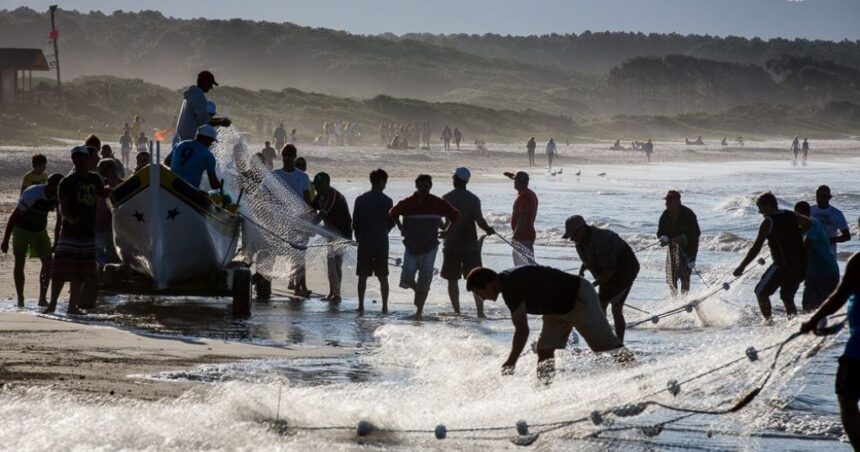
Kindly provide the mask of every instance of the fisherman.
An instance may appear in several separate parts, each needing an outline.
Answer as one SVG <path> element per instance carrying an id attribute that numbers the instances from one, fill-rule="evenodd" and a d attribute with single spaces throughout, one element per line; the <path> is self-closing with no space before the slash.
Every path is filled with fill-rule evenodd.
<path id="1" fill-rule="evenodd" d="M 800 150 L 800 145 L 798 136 L 795 136 L 792 142 L 791 146 L 791 150 L 793 153 L 793 157 L 794 161 L 796 161 Z"/>
<path id="2" fill-rule="evenodd" d="M 499 273 L 487 268 L 478 268 L 471 271 L 467 278 L 467 290 L 484 300 L 497 300 L 500 293 L 511 314 L 511 319 L 515 329 L 510 353 L 502 368 L 502 375 L 513 375 L 517 362 L 527 343 L 529 334 L 528 315 L 542 315 L 542 327 L 536 350 L 538 358 L 538 378 L 545 384 L 551 384 L 555 371 L 554 356 L 555 350 L 566 348 L 571 331 L 575 327 L 593 352 L 605 352 L 622 348 L 623 344 L 613 332 L 601 309 L 594 287 L 586 279 L 549 267 L 531 265 L 513 268 Z"/>
<path id="3" fill-rule="evenodd" d="M 22 179 L 21 192 L 22 193 L 28 188 L 35 185 L 39 185 L 47 183 L 48 177 L 47 173 L 45 172 L 47 164 L 47 159 L 45 155 L 39 153 L 32 155 L 31 164 L 33 169 L 25 174 Z"/>
<path id="4" fill-rule="evenodd" d="M 314 221 L 315 225 L 322 220 L 328 230 L 338 235 L 337 240 L 352 240 L 352 219 L 349 212 L 348 205 L 343 195 L 330 185 L 330 176 L 324 172 L 318 172 L 314 178 L 314 185 L 317 195 L 310 206 L 318 213 Z M 341 294 L 343 255 L 344 249 L 329 245 L 327 257 L 327 274 L 329 282 L 330 290 L 325 300 L 334 303 L 340 303 L 342 299 Z"/>
<path id="5" fill-rule="evenodd" d="M 47 178 L 46 183 L 29 186 L 21 193 L 15 209 L 8 219 L 0 251 L 8 253 L 11 236 L 14 261 L 13 277 L 17 295 L 17 304 L 19 308 L 24 308 L 25 267 L 27 256 L 41 259 L 40 286 L 38 306 L 47 306 L 47 292 L 50 280 L 51 258 L 51 242 L 47 231 L 48 213 L 57 207 L 57 193 L 60 182 L 64 177 L 60 174 L 54 174 Z M 57 231 L 59 227 L 59 221 L 56 226 Z"/>
<path id="6" fill-rule="evenodd" d="M 529 188 L 529 176 L 527 172 L 520 171 L 515 174 L 508 172 L 503 174 L 514 181 L 514 187 L 517 193 L 513 206 L 511 218 L 511 227 L 513 232 L 512 241 L 513 246 L 512 255 L 514 266 L 534 264 L 534 243 L 536 239 L 536 231 L 534 226 L 538 209 L 538 199 L 535 193 Z"/>
<path id="7" fill-rule="evenodd" d="M 832 198 L 830 186 L 822 185 L 816 189 L 816 205 L 812 206 L 811 211 L 812 217 L 819 221 L 830 239 L 831 247 L 833 254 L 837 256 L 837 243 L 841 243 L 849 241 L 851 237 L 851 233 L 844 215 L 841 210 L 831 205 L 830 201 Z"/>
<path id="8" fill-rule="evenodd" d="M 792 319 L 797 313 L 794 297 L 807 270 L 807 259 L 802 237 L 796 215 L 792 212 L 779 209 L 776 197 L 769 191 L 758 196 L 756 204 L 764 219 L 760 225 L 756 239 L 740 265 L 734 270 L 733 275 L 740 278 L 746 267 L 760 252 L 765 240 L 767 240 L 773 262 L 764 274 L 755 289 L 760 309 L 766 323 L 770 323 L 772 314 L 770 297 L 778 289 L 787 314 Z"/>
<path id="9" fill-rule="evenodd" d="M 804 243 L 808 260 L 805 277 L 804 289 L 802 299 L 802 306 L 803 312 L 811 312 L 818 308 L 823 301 L 836 287 L 839 281 L 839 269 L 836 257 L 831 251 L 829 238 L 820 223 L 811 216 L 810 205 L 805 201 L 801 201 L 794 205 L 794 211 L 798 216 L 799 227 L 803 233 Z"/>
<path id="10" fill-rule="evenodd" d="M 192 140 L 201 126 L 206 125 L 222 127 L 228 127 L 232 124 L 229 118 L 213 118 L 208 110 L 206 95 L 214 86 L 218 86 L 213 74 L 208 71 L 203 71 L 198 74 L 196 85 L 188 87 L 183 94 L 184 99 L 180 110 L 176 127 L 176 132 L 180 141 Z"/>
<path id="11" fill-rule="evenodd" d="M 287 135 L 286 131 L 282 122 L 281 122 L 275 130 L 273 134 L 273 138 L 275 142 L 275 147 L 278 149 L 282 149 L 285 144 L 287 139 Z"/>
<path id="12" fill-rule="evenodd" d="M 271 147 L 270 141 L 265 141 L 264 148 L 260 151 L 263 156 L 265 165 L 269 170 L 273 170 L 274 166 L 274 160 L 277 154 L 274 148 Z"/>
<path id="13" fill-rule="evenodd" d="M 100 269 L 109 263 L 114 263 L 119 262 L 119 258 L 116 252 L 113 235 L 112 213 L 107 203 L 107 199 L 103 197 L 97 198 L 96 219 L 96 240 L 97 260 Z M 123 179 L 119 174 L 117 168 L 118 161 L 110 158 L 105 158 L 100 160 L 97 166 L 98 173 L 102 178 L 106 187 L 113 188 L 121 184 Z"/>
<path id="14" fill-rule="evenodd" d="M 51 267 L 52 274 L 50 302 L 43 313 L 54 313 L 65 282 L 70 282 L 68 314 L 80 314 L 85 313 L 78 306 L 94 305 L 95 287 L 98 271 L 96 260 L 95 227 L 97 197 L 103 197 L 107 195 L 102 178 L 89 170 L 89 150 L 83 146 L 77 146 L 71 150 L 71 158 L 74 165 L 73 172 L 63 178 L 58 187 L 59 209 L 57 219 L 61 224 L 57 235 Z"/>
<path id="15" fill-rule="evenodd" d="M 102 146 L 99 137 L 93 134 L 91 134 L 86 138 L 85 143 L 88 153 L 88 157 L 87 164 L 88 162 L 89 171 L 93 172 L 97 172 L 97 166 L 100 159 L 99 154 Z"/>
<path id="16" fill-rule="evenodd" d="M 295 168 L 300 170 L 306 174 L 308 174 L 308 170 L 307 161 L 304 157 L 297 157 L 295 160 Z M 317 195 L 313 182 L 311 182 L 308 187 L 308 196 L 309 202 L 313 202 Z"/>
<path id="17" fill-rule="evenodd" d="M 195 139 L 181 142 L 170 152 L 165 160 L 165 164 L 169 165 L 171 170 L 191 185 L 199 189 L 203 173 L 207 174 L 210 187 L 214 189 L 222 189 L 221 183 L 216 174 L 216 160 L 209 148 L 217 141 L 217 133 L 213 126 L 207 125 L 202 125 L 198 129 Z"/>
<path id="18" fill-rule="evenodd" d="M 432 180 L 431 175 L 421 174 L 415 180 L 416 193 L 400 201 L 390 210 L 389 214 L 404 238 L 403 243 L 405 248 L 400 283 L 401 288 L 414 290 L 415 319 L 421 318 L 432 280 L 434 265 L 439 243 L 437 239 L 441 227 L 445 233 L 457 219 L 458 211 L 449 203 L 443 199 L 431 194 Z M 441 221 L 444 217 L 448 222 L 443 226 Z M 416 282 L 416 272 L 418 277 Z"/>
<path id="19" fill-rule="evenodd" d="M 669 190 L 664 198 L 666 207 L 659 220 L 657 233 L 661 246 L 667 247 L 666 272 L 666 279 L 673 297 L 677 295 L 679 279 L 681 284 L 681 294 L 689 293 L 691 275 L 695 266 L 701 233 L 695 213 L 689 208 L 681 204 L 681 193 L 676 190 Z"/>
<path id="20" fill-rule="evenodd" d="M 594 285 L 599 287 L 599 299 L 602 308 L 605 314 L 611 304 L 616 336 L 623 344 L 626 326 L 623 310 L 624 305 L 640 269 L 640 264 L 629 244 L 613 231 L 588 225 L 581 215 L 573 215 L 565 221 L 565 232 L 562 238 L 571 240 L 575 243 L 577 252 L 582 263 L 578 276 L 583 276 L 587 268 L 595 279 Z"/>
<path id="21" fill-rule="evenodd" d="M 307 174 L 296 167 L 297 149 L 294 145 L 287 144 L 282 149 L 283 168 L 274 171 L 273 176 L 297 198 L 302 201 L 302 208 L 310 205 L 310 180 Z M 307 288 L 305 270 L 305 252 L 298 249 L 293 258 L 293 271 L 290 279 L 289 286 L 298 296 L 308 298 L 312 292 Z M 296 236 L 301 246 L 310 239 L 304 231 L 296 230 L 291 232 Z"/>
<path id="22" fill-rule="evenodd" d="M 552 168 L 552 164 L 554 159 L 557 154 L 557 147 L 555 141 L 554 143 L 554 138 L 550 138 L 546 146 L 546 153 L 548 161 L 548 168 L 551 172 Z"/>
<path id="23" fill-rule="evenodd" d="M 823 303 L 816 313 L 801 325 L 800 331 L 804 333 L 810 332 L 816 329 L 821 321 L 840 310 L 848 302 L 847 318 L 850 334 L 843 354 L 839 359 L 839 365 L 836 375 L 836 389 L 844 430 L 854 450 L 860 450 L 860 411 L 857 406 L 860 401 L 860 305 L 860 253 L 855 253 L 849 259 L 846 265 L 844 276 L 835 291 Z"/>
<path id="24" fill-rule="evenodd" d="M 121 150 L 122 163 L 124 167 L 129 167 L 131 148 L 132 150 L 132 137 L 129 129 L 125 129 L 122 135 L 119 139 Z"/>
<path id="25" fill-rule="evenodd" d="M 527 151 L 529 166 L 534 166 L 535 155 L 536 145 L 535 137 L 531 137 L 527 143 Z"/>
<path id="26" fill-rule="evenodd" d="M 388 213 L 394 205 L 392 199 L 384 194 L 388 178 L 388 174 L 383 169 L 376 169 L 369 174 L 372 189 L 357 197 L 354 204 L 352 225 L 357 243 L 356 272 L 358 279 L 358 312 L 362 313 L 364 309 L 364 301 L 368 277 L 375 275 L 379 281 L 382 301 L 382 314 L 388 314 L 389 282 L 388 278 L 389 272 L 388 264 L 389 252 L 388 234 L 395 224 Z"/>
<path id="27" fill-rule="evenodd" d="M 803 161 L 806 162 L 808 157 L 808 154 L 810 149 L 809 145 L 808 140 L 807 138 L 804 138 L 802 145 Z"/>
<path id="28" fill-rule="evenodd" d="M 466 188 L 471 176 L 470 169 L 463 167 L 459 167 L 454 172 L 452 178 L 454 189 L 441 197 L 459 211 L 457 219 L 447 230 L 444 237 L 443 256 L 443 262 L 440 274 L 442 278 L 448 281 L 448 294 L 455 313 L 460 315 L 459 290 L 458 282 L 461 277 L 465 278 L 471 270 L 482 266 L 481 255 L 481 242 L 477 239 L 476 224 L 488 235 L 492 235 L 496 232 L 487 224 L 482 212 L 480 199 Z M 479 297 L 475 297 L 477 315 L 480 319 L 484 317 L 483 301 Z"/>

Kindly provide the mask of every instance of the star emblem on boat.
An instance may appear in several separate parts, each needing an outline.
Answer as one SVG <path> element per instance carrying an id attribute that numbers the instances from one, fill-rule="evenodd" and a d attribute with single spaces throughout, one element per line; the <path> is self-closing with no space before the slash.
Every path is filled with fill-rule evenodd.
<path id="1" fill-rule="evenodd" d="M 167 219 L 170 220 L 175 220 L 176 216 L 178 216 L 179 213 L 178 208 L 174 207 L 173 209 L 168 210 Z"/>
<path id="2" fill-rule="evenodd" d="M 140 222 L 145 222 L 144 215 L 144 214 L 135 210 L 135 212 L 132 216 L 138 221 L 136 222 L 142 223 Z"/>

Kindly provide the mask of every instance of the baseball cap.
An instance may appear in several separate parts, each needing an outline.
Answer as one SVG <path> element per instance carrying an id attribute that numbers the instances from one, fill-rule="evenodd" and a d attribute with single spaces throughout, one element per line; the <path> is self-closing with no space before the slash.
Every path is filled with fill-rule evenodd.
<path id="1" fill-rule="evenodd" d="M 217 111 L 216 104 L 212 101 L 207 101 L 207 113 L 211 115 L 215 115 Z"/>
<path id="2" fill-rule="evenodd" d="M 213 139 L 217 139 L 217 132 L 214 127 L 207 124 L 204 124 L 197 129 L 196 136 L 203 136 L 208 137 Z"/>
<path id="3" fill-rule="evenodd" d="M 681 199 L 681 195 L 679 191 L 675 190 L 669 190 L 664 198 L 665 199 L 667 200 L 672 199 L 676 199 L 680 200 Z"/>
<path id="4" fill-rule="evenodd" d="M 70 154 L 73 158 L 76 154 L 89 155 L 89 151 L 87 147 L 85 146 L 76 146 L 71 149 Z"/>
<path id="5" fill-rule="evenodd" d="M 453 174 L 460 180 L 464 182 L 469 182 L 471 175 L 471 173 L 469 169 L 465 167 L 460 167 L 456 168 Z"/>
<path id="6" fill-rule="evenodd" d="M 529 180 L 529 174 L 523 171 L 518 171 L 515 175 L 514 180 L 518 180 L 526 182 L 530 181 Z"/>
<path id="7" fill-rule="evenodd" d="M 219 84 L 215 81 L 214 76 L 210 71 L 206 70 L 205 70 L 203 71 L 202 71 L 198 74 L 197 79 L 198 83 L 204 82 L 207 81 L 211 82 L 214 86 L 219 86 Z"/>
<path id="8" fill-rule="evenodd" d="M 328 184 L 330 183 L 330 177 L 327 173 L 323 172 L 318 172 L 314 177 L 314 184 L 316 185 L 321 183 Z"/>
<path id="9" fill-rule="evenodd" d="M 585 220 L 582 216 L 578 215 L 573 215 L 568 218 L 565 222 L 565 232 L 562 238 L 569 239 L 573 236 L 574 232 L 582 227 L 586 226 Z"/>

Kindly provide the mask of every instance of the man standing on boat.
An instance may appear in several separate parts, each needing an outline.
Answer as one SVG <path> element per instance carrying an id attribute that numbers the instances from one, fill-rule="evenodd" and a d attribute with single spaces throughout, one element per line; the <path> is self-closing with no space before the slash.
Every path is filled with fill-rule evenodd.
<path id="1" fill-rule="evenodd" d="M 203 71 L 198 74 L 196 85 L 188 87 L 183 94 L 184 99 L 180 111 L 176 128 L 176 134 L 179 138 L 179 141 L 192 140 L 200 127 L 204 125 L 227 127 L 231 126 L 231 120 L 225 117 L 217 118 L 213 118 L 209 112 L 207 106 L 207 99 L 205 94 L 209 92 L 214 86 L 218 86 L 213 74 L 208 71 Z"/>
<path id="2" fill-rule="evenodd" d="M 198 129 L 194 140 L 187 140 L 179 143 L 169 154 L 165 161 L 170 164 L 170 169 L 194 187 L 199 189 L 203 173 L 207 174 L 210 187 L 214 189 L 221 189 L 221 184 L 215 172 L 216 160 L 210 149 L 211 145 L 215 143 L 217 136 L 216 130 L 211 125 L 202 125 Z"/>
<path id="3" fill-rule="evenodd" d="M 324 172 L 318 172 L 314 178 L 314 185 L 317 195 L 311 203 L 311 208 L 317 211 L 317 216 L 313 223 L 323 221 L 327 229 L 340 236 L 335 240 L 352 240 L 352 220 L 345 197 L 330 185 L 330 176 Z M 333 245 L 328 247 L 327 264 L 327 271 L 330 289 L 326 300 L 338 304 L 341 300 L 341 289 L 344 245 Z"/>
<path id="4" fill-rule="evenodd" d="M 689 293 L 691 275 L 695 265 L 701 233 L 695 213 L 687 207 L 681 204 L 681 193 L 676 190 L 669 190 L 665 197 L 666 208 L 659 220 L 657 233 L 661 246 L 667 247 L 666 272 L 666 279 L 673 297 L 677 295 L 679 280 L 681 284 L 681 294 Z"/>

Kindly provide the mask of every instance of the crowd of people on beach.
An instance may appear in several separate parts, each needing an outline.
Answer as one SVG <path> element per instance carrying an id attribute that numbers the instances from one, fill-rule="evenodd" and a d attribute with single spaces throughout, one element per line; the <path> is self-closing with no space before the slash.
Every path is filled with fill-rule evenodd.
<path id="1" fill-rule="evenodd" d="M 358 311 L 364 312 L 367 280 L 374 276 L 379 282 L 383 312 L 389 312 L 389 267 L 400 267 L 399 287 L 412 291 L 415 319 L 421 319 L 436 271 L 434 265 L 441 244 L 442 264 L 438 275 L 447 281 L 448 296 L 455 314 L 461 314 L 459 279 L 466 279 L 466 290 L 474 295 L 477 317 L 484 317 L 484 302 L 502 297 L 515 327 L 510 355 L 503 366 L 503 373 L 512 373 L 529 337 L 528 315 L 542 315 L 542 328 L 536 347 L 539 377 L 546 383 L 553 379 L 555 350 L 564 348 L 574 328 L 594 352 L 613 352 L 620 361 L 633 359 L 624 347 L 626 324 L 624 308 L 641 268 L 636 251 L 616 232 L 589 224 L 584 216 L 573 214 L 565 221 L 563 239 L 572 241 L 582 266 L 576 274 L 537 264 L 534 252 L 539 198 L 529 187 L 530 175 L 523 171 L 503 173 L 514 182 L 509 238 L 499 234 L 483 217 L 481 199 L 468 188 L 473 175 L 469 167 L 455 167 L 450 176 L 450 188 L 442 197 L 432 193 L 435 184 L 430 174 L 417 174 L 414 193 L 395 203 L 385 192 L 388 176 L 384 169 L 375 169 L 368 174 L 370 189 L 355 199 L 352 210 L 328 173 L 321 171 L 310 176 L 294 142 L 280 147 L 281 167 L 274 170 L 277 152 L 269 142 L 257 156 L 274 178 L 315 213 L 313 223 L 322 223 L 332 235 L 357 245 Z M 15 259 L 14 279 L 19 306 L 24 307 L 24 269 L 28 256 L 41 259 L 39 304 L 47 314 L 55 311 L 64 284 L 70 283 L 68 314 L 84 314 L 83 308 L 95 306 L 99 267 L 117 260 L 106 197 L 123 181 L 129 162 L 127 140 L 121 140 L 122 160 L 116 158 L 109 146 L 93 135 L 70 150 L 71 173 L 67 162 L 59 163 L 57 172 L 48 176 L 46 156 L 32 156 L 32 171 L 24 175 L 18 204 L 8 220 L 0 248 L 5 254 L 11 248 Z M 837 375 L 837 390 L 851 440 L 857 441 L 857 402 L 860 397 L 860 312 L 853 306 L 860 293 L 860 256 L 852 255 L 840 283 L 837 246 L 851 239 L 850 229 L 842 212 L 831 204 L 831 188 L 823 184 L 816 190 L 814 202 L 799 201 L 792 211 L 781 209 L 774 193 L 764 192 L 754 201 L 763 218 L 752 246 L 732 274 L 740 278 L 767 243 L 771 262 L 754 291 L 764 322 L 772 322 L 771 296 L 778 292 L 788 317 L 799 314 L 794 296 L 804 282 L 801 311 L 816 313 L 801 327 L 805 333 L 816 328 L 817 322 L 848 302 L 852 334 Z M 204 96 L 216 84 L 213 75 L 205 70 L 185 93 L 176 128 L 177 142 L 164 164 L 192 186 L 199 188 L 205 174 L 214 190 L 221 186 L 211 148 L 218 139 L 217 127 L 228 127 L 232 121 L 217 115 Z M 666 278 L 672 297 L 685 296 L 691 289 L 691 276 L 696 273 L 701 232 L 695 212 L 683 204 L 681 191 L 667 191 L 652 245 L 666 247 Z M 498 272 L 482 265 L 483 238 L 494 235 L 511 246 L 513 268 Z M 343 253 L 331 250 L 326 259 L 329 292 L 325 299 L 333 304 L 341 301 Z M 290 285 L 297 297 L 310 297 L 302 265 L 295 265 Z M 400 231 L 404 249 L 402 259 L 390 257 L 388 234 L 395 227 Z M 48 234 L 48 213 L 57 211 L 53 245 Z M 122 137 L 133 136 L 144 120 L 137 116 Z M 150 162 L 147 151 L 138 152 L 136 172 Z M 546 145 L 550 168 L 556 152 L 553 138 Z M 536 144 L 533 137 L 527 145 L 531 165 Z M 457 137 L 446 125 L 443 140 Z M 276 146 L 287 139 L 277 134 Z"/>

